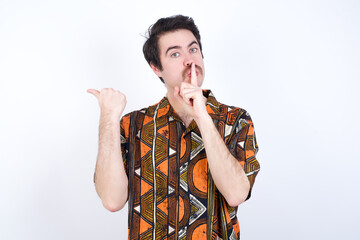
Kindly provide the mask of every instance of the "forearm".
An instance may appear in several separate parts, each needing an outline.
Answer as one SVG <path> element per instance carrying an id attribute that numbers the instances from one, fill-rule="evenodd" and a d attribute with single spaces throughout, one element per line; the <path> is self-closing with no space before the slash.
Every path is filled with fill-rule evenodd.
<path id="1" fill-rule="evenodd" d="M 246 175 L 239 161 L 231 154 L 216 128 L 210 116 L 206 113 L 201 115 L 197 120 L 197 124 L 200 130 L 207 156 L 208 164 L 210 171 L 212 177 L 216 186 L 228 202 L 230 206 L 237 206 L 247 198 L 250 188 L 250 184 Z"/>
<path id="2" fill-rule="evenodd" d="M 101 114 L 100 120 L 99 137 L 99 148 L 95 173 L 95 182 L 96 190 L 102 201 L 104 207 L 111 211 L 116 211 L 121 209 L 126 203 L 128 195 L 128 179 L 125 170 L 121 153 L 120 132 L 120 126 L 118 118 L 113 118 L 105 114 Z"/>

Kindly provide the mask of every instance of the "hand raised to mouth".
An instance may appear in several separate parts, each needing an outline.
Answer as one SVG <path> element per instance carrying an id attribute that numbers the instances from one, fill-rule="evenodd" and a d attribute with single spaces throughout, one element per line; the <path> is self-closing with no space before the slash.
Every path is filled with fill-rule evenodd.
<path id="1" fill-rule="evenodd" d="M 185 69 L 183 73 L 183 78 L 186 79 L 190 79 L 190 83 L 191 81 L 192 71 L 192 67 L 193 63 L 189 68 Z M 196 76 L 204 74 L 203 73 L 203 71 L 201 67 L 196 65 L 195 63 L 195 74 Z"/>
<path id="2" fill-rule="evenodd" d="M 190 117 L 196 120 L 203 114 L 207 113 L 205 103 L 206 105 L 206 99 L 203 95 L 202 89 L 199 87 L 196 68 L 195 63 L 192 63 L 191 68 L 191 72 L 190 83 L 186 82 L 181 82 L 180 87 L 175 87 L 174 92 L 175 99 L 181 103 L 183 108 L 183 112 Z"/>

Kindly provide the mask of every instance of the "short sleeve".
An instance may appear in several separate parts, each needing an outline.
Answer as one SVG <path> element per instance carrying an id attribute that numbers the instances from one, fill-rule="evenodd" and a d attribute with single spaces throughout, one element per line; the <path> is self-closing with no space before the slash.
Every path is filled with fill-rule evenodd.
<path id="1" fill-rule="evenodd" d="M 131 114 L 128 114 L 123 117 L 120 122 L 120 133 L 121 151 L 125 169 L 127 176 L 129 176 L 128 156 L 129 150 L 129 137 L 130 119 Z"/>
<path id="2" fill-rule="evenodd" d="M 255 134 L 254 125 L 250 116 L 245 110 L 240 110 L 237 118 L 234 124 L 233 129 L 230 140 L 228 146 L 230 151 L 236 159 L 238 159 L 244 170 L 249 180 L 250 184 L 250 190 L 248 196 L 246 200 L 250 198 L 253 185 L 254 185 L 255 179 L 260 169 L 260 165 L 256 157 L 259 148 L 258 147 Z"/>

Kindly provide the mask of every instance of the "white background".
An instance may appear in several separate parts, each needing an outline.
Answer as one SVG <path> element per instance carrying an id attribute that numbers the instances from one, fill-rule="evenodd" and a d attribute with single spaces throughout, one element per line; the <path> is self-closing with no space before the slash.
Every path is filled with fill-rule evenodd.
<path id="1" fill-rule="evenodd" d="M 193 17 L 201 32 L 206 69 L 204 88 L 210 88 L 220 102 L 242 107 L 249 111 L 254 121 L 260 150 L 258 156 L 261 166 L 250 200 L 240 206 L 238 214 L 242 239 L 358 239 L 360 210 L 359 177 L 359 132 L 360 2 L 355 0 L 325 0 L 181 1 L 33 1 L 0 0 L 0 232 L 0 239 L 127 239 L 127 208 L 113 214 L 103 208 L 92 183 L 97 151 L 99 109 L 95 98 L 85 91 L 89 88 L 111 87 L 122 90 L 128 98 L 127 112 L 156 103 L 165 95 L 165 88 L 148 66 L 142 55 L 143 36 L 147 28 L 159 18 L 181 13 Z"/>

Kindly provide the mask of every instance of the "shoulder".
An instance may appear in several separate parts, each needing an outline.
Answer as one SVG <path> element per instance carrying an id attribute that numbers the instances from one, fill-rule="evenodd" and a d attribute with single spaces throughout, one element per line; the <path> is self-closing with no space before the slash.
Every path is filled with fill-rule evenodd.
<path id="1" fill-rule="evenodd" d="M 162 99 L 161 101 L 147 107 L 142 108 L 138 110 L 133 111 L 125 115 L 124 117 L 128 115 L 142 115 L 146 114 L 147 116 L 152 117 L 154 116 L 154 113 L 158 107 L 163 101 Z"/>
<path id="2" fill-rule="evenodd" d="M 236 123 L 240 121 L 247 122 L 252 122 L 249 112 L 243 108 L 235 106 L 229 105 L 219 102 L 218 101 L 219 106 L 219 110 L 220 114 L 224 119 L 226 122 L 226 123 L 231 125 Z"/>
<path id="3" fill-rule="evenodd" d="M 136 121 L 137 122 L 145 117 L 145 114 L 147 118 L 152 118 L 154 115 L 155 110 L 157 106 L 160 103 L 156 103 L 156 104 L 146 107 L 142 108 L 138 110 L 135 110 L 124 115 L 121 119 L 121 125 L 124 126 L 129 126 L 132 119 Z"/>
<path id="4" fill-rule="evenodd" d="M 163 115 L 167 113 L 170 109 L 170 105 L 166 97 L 163 97 L 160 101 L 154 104 L 144 108 L 130 112 L 123 116 L 121 121 L 129 124 L 130 123 L 130 119 L 135 117 L 137 122 L 142 120 L 145 119 L 147 123 L 150 119 L 153 119 L 155 115 L 158 117 Z"/>
<path id="5" fill-rule="evenodd" d="M 136 125 L 138 125 L 139 120 L 141 117 L 142 114 L 144 117 L 144 114 L 148 108 L 144 108 L 142 109 L 133 111 L 128 113 L 123 116 L 122 117 L 120 121 L 120 131 L 122 135 L 124 135 L 125 138 L 128 138 L 131 131 L 131 129 L 129 128 L 136 127 Z"/>
<path id="6" fill-rule="evenodd" d="M 204 90 L 204 94 L 207 98 L 207 104 L 208 112 L 216 118 L 224 122 L 229 125 L 233 125 L 241 119 L 246 120 L 251 120 L 249 113 L 243 108 L 231 105 L 225 104 L 217 100 L 211 90 Z"/>

